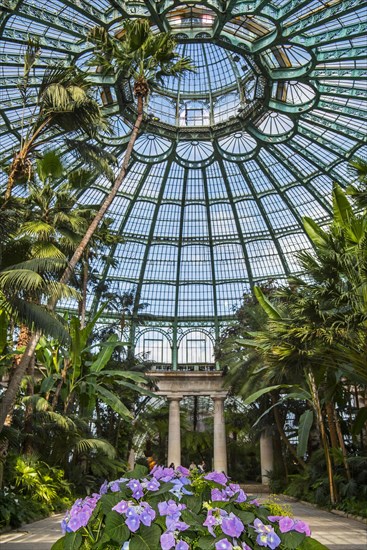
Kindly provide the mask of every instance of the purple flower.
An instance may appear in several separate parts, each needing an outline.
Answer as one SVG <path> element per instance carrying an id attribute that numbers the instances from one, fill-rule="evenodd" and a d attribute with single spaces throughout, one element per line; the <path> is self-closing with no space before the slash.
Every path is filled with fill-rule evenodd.
<path id="1" fill-rule="evenodd" d="M 244 526 L 242 522 L 235 514 L 231 512 L 228 516 L 223 518 L 221 526 L 224 534 L 234 537 L 239 537 L 244 530 Z"/>
<path id="2" fill-rule="evenodd" d="M 206 520 L 203 522 L 203 526 L 209 527 L 208 528 L 209 533 L 213 536 L 215 536 L 215 534 L 213 530 L 213 528 L 221 523 L 221 518 L 217 516 L 214 516 L 213 513 L 214 512 L 219 509 L 210 509 L 208 511 Z"/>
<path id="3" fill-rule="evenodd" d="M 120 485 L 118 481 L 113 482 L 110 486 L 110 488 L 112 492 L 116 492 L 120 491 Z"/>
<path id="4" fill-rule="evenodd" d="M 214 472 L 211 472 L 204 477 L 204 479 L 211 481 L 213 481 L 217 483 L 225 486 L 227 482 L 227 477 L 224 473 L 220 472 L 212 471 Z"/>
<path id="5" fill-rule="evenodd" d="M 99 492 L 102 495 L 107 493 L 108 488 L 108 484 L 107 479 L 101 486 Z"/>
<path id="6" fill-rule="evenodd" d="M 143 492 L 143 488 L 139 480 L 133 479 L 131 479 L 127 485 L 132 491 L 132 494 L 133 498 L 138 499 L 142 498 L 144 493 Z"/>
<path id="7" fill-rule="evenodd" d="M 152 478 L 152 479 L 148 481 L 147 480 L 143 480 L 146 481 L 146 487 L 148 491 L 157 491 L 160 487 L 160 483 L 154 478 Z"/>
<path id="8" fill-rule="evenodd" d="M 162 550 L 169 550 L 173 547 L 175 546 L 175 539 L 173 534 L 169 532 L 168 532 L 161 534 L 160 541 Z"/>
<path id="9" fill-rule="evenodd" d="M 178 466 L 176 469 L 176 471 L 180 472 L 182 475 L 186 476 L 190 474 L 190 473 L 189 469 L 186 468 L 182 466 Z"/>
<path id="10" fill-rule="evenodd" d="M 189 546 L 188 543 L 182 540 L 179 540 L 176 545 L 175 550 L 189 550 Z"/>
<path id="11" fill-rule="evenodd" d="M 215 544 L 215 549 L 218 550 L 231 550 L 233 549 L 233 545 L 231 543 L 227 538 L 223 538 Z"/>
<path id="12" fill-rule="evenodd" d="M 279 521 L 279 528 L 281 533 L 283 533 L 293 530 L 295 523 L 293 519 L 286 516 L 287 517 L 282 517 Z"/>
<path id="13" fill-rule="evenodd" d="M 155 479 L 165 481 L 163 482 L 168 482 L 175 477 L 175 470 L 172 468 L 164 468 L 160 466 L 157 466 L 152 469 L 151 473 Z"/>
<path id="14" fill-rule="evenodd" d="M 129 507 L 126 513 L 126 520 L 125 522 L 128 527 L 130 531 L 135 532 L 139 529 L 140 525 L 140 519 L 134 508 L 136 507 Z"/>
<path id="15" fill-rule="evenodd" d="M 285 516 L 268 516 L 268 520 L 272 522 L 276 522 L 283 518 Z"/>
<path id="16" fill-rule="evenodd" d="M 273 550 L 279 546 L 281 542 L 281 540 L 276 533 L 272 530 L 268 532 L 267 533 L 259 534 L 256 539 L 257 544 L 260 546 L 265 546 Z"/>
<path id="17" fill-rule="evenodd" d="M 307 523 L 304 522 L 300 520 L 297 520 L 295 521 L 294 530 L 298 532 L 303 533 L 308 536 L 312 535 L 311 534 L 311 531 Z"/>
<path id="18" fill-rule="evenodd" d="M 251 547 L 247 545 L 247 544 L 243 542 L 242 545 L 242 550 L 251 550 Z"/>
<path id="19" fill-rule="evenodd" d="M 250 501 L 250 504 L 252 504 L 258 507 L 260 506 L 260 505 L 257 499 L 254 499 Z"/>
<path id="20" fill-rule="evenodd" d="M 211 500 L 214 501 L 228 501 L 229 499 L 229 498 L 225 491 L 223 491 L 217 488 L 211 490 Z"/>
<path id="21" fill-rule="evenodd" d="M 117 512 L 120 514 L 125 514 L 128 508 L 132 503 L 124 500 L 122 500 L 113 507 L 112 510 Z"/>
<path id="22" fill-rule="evenodd" d="M 82 525 L 79 515 L 74 515 L 76 516 L 71 517 L 68 523 L 67 527 L 67 531 L 71 531 L 74 532 L 78 530 Z"/>

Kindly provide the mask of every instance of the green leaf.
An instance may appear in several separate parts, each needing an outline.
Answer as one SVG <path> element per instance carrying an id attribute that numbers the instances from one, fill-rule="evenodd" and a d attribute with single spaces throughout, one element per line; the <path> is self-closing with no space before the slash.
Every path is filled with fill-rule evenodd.
<path id="1" fill-rule="evenodd" d="M 130 419 L 132 418 L 132 414 L 116 395 L 102 386 L 88 381 L 88 385 L 92 387 L 97 395 L 105 404 L 109 406 L 118 414 L 122 417 Z"/>
<path id="2" fill-rule="evenodd" d="M 52 545 L 51 550 L 64 550 L 64 544 L 65 536 L 63 536 L 63 537 L 59 539 Z"/>
<path id="3" fill-rule="evenodd" d="M 55 384 L 55 380 L 54 375 L 50 375 L 43 380 L 40 389 L 40 393 L 46 393 L 50 391 L 54 385 Z"/>
<path id="4" fill-rule="evenodd" d="M 130 541 L 129 550 L 147 550 L 158 549 L 160 546 L 160 541 L 161 531 L 158 525 L 153 524 L 149 527 L 141 526 L 138 533 L 136 533 L 132 536 Z"/>
<path id="5" fill-rule="evenodd" d="M 328 548 L 314 539 L 310 537 L 305 537 L 305 538 L 299 547 L 299 550 L 328 550 Z"/>
<path id="6" fill-rule="evenodd" d="M 111 357 L 114 350 L 119 343 L 118 336 L 115 334 L 113 334 L 108 338 L 107 343 L 109 345 L 104 345 L 101 350 L 97 357 L 90 367 L 90 372 L 97 373 L 101 371 L 106 365 L 109 361 Z"/>
<path id="7" fill-rule="evenodd" d="M 254 289 L 254 293 L 259 303 L 264 310 L 270 319 L 278 320 L 282 319 L 281 311 L 277 309 L 265 296 L 260 288 L 260 287 L 255 286 Z"/>
<path id="8" fill-rule="evenodd" d="M 200 496 L 191 496 L 188 495 L 184 496 L 183 501 L 186 505 L 188 509 L 197 514 L 198 513 L 200 512 L 202 505 L 202 497 Z"/>
<path id="9" fill-rule="evenodd" d="M 213 537 L 206 536 L 204 537 L 200 537 L 197 543 L 197 548 L 199 548 L 201 550 L 212 550 L 214 547 L 215 539 L 213 539 Z"/>
<path id="10" fill-rule="evenodd" d="M 149 472 L 147 467 L 139 464 L 137 464 L 132 471 L 126 472 L 124 475 L 125 478 L 134 479 L 142 478 L 146 476 Z M 157 491 L 158 492 L 154 492 L 154 496 L 160 493 Z"/>
<path id="11" fill-rule="evenodd" d="M 250 404 L 257 400 L 258 399 L 263 395 L 277 389 L 284 387 L 283 385 L 276 385 L 274 386 L 270 386 L 257 391 L 252 394 L 245 399 L 244 404 Z"/>
<path id="12" fill-rule="evenodd" d="M 310 430 L 312 426 L 313 422 L 313 410 L 307 410 L 301 415 L 299 423 L 298 437 L 297 456 L 302 457 L 306 453 Z"/>
<path id="13" fill-rule="evenodd" d="M 255 518 L 255 514 L 251 512 L 243 510 L 237 510 L 236 515 L 237 513 L 237 515 L 245 525 L 253 522 Z"/>
<path id="14" fill-rule="evenodd" d="M 125 518 L 114 510 L 106 515 L 105 527 L 105 531 L 108 536 L 113 540 L 117 542 L 122 544 L 129 539 L 130 533 L 128 528 L 125 523 Z"/>
<path id="15" fill-rule="evenodd" d="M 102 511 L 105 513 L 103 514 L 107 514 L 111 513 L 112 509 L 116 504 L 122 500 L 124 500 L 125 496 L 123 492 L 119 491 L 119 492 L 104 494 L 101 498 L 99 502 L 101 503 Z"/>
<path id="16" fill-rule="evenodd" d="M 280 535 L 284 548 L 291 550 L 295 550 L 298 549 L 305 538 L 305 534 L 304 533 L 300 533 L 296 531 L 290 531 Z"/>
<path id="17" fill-rule="evenodd" d="M 9 325 L 8 321 L 8 317 L 4 311 L 0 311 L 0 353 L 2 352 L 5 347 L 7 343 L 7 337 L 8 325 Z"/>
<path id="18" fill-rule="evenodd" d="M 312 219 L 304 216 L 303 221 L 304 228 L 308 236 L 315 246 L 327 246 L 328 242 L 327 233 L 323 231 L 317 223 Z"/>
<path id="19" fill-rule="evenodd" d="M 352 429 L 352 434 L 356 436 L 357 434 L 358 436 L 365 427 L 367 420 L 367 407 L 362 407 L 358 412 L 354 421 Z"/>
<path id="20" fill-rule="evenodd" d="M 55 151 L 49 151 L 44 154 L 42 158 L 37 160 L 37 171 L 38 175 L 42 182 L 45 182 L 49 178 L 53 180 L 60 178 L 63 174 L 63 167 L 60 158 Z"/>
<path id="21" fill-rule="evenodd" d="M 63 545 L 64 550 L 77 550 L 81 545 L 83 541 L 81 533 L 77 532 L 72 532 L 74 533 L 67 533 L 64 538 L 64 547 Z"/>
<path id="22" fill-rule="evenodd" d="M 349 225 L 350 220 L 354 217 L 351 206 L 344 192 L 338 185 L 334 185 L 332 196 L 333 196 L 333 204 L 334 218 L 336 222 L 340 225 L 344 227 Z"/>

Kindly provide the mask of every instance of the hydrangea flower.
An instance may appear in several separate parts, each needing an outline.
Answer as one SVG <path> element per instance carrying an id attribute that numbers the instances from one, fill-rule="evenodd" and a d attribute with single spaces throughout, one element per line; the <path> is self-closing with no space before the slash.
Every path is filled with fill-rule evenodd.
<path id="1" fill-rule="evenodd" d="M 173 487 L 170 491 L 172 493 L 180 500 L 181 499 L 183 495 L 192 495 L 193 493 L 189 491 L 185 488 L 185 485 L 191 485 L 191 482 L 185 477 L 180 477 L 182 478 L 172 479 L 171 482 L 174 486 Z"/>
<path id="2" fill-rule="evenodd" d="M 279 521 L 279 528 L 281 532 L 282 533 L 284 533 L 293 530 L 295 523 L 295 522 L 292 518 L 288 517 L 282 517 Z"/>
<path id="3" fill-rule="evenodd" d="M 211 472 L 205 476 L 204 475 L 204 479 L 211 481 L 213 481 L 217 483 L 225 486 L 227 482 L 228 478 L 227 477 L 223 472 L 218 472 L 215 471 Z"/>
<path id="4" fill-rule="evenodd" d="M 89 496 L 84 499 L 78 499 L 74 504 L 70 510 L 65 516 L 61 523 L 62 532 L 65 534 L 67 532 L 73 532 L 77 531 L 81 527 L 85 527 L 88 523 L 91 516 L 101 496 L 100 494 L 95 493 L 91 496 Z"/>
<path id="5" fill-rule="evenodd" d="M 131 532 L 136 532 L 139 528 L 141 523 L 146 526 L 149 527 L 156 516 L 155 512 L 150 505 L 146 502 L 140 502 L 139 505 L 135 505 L 132 501 L 128 501 L 122 500 L 111 509 L 121 514 L 125 514 L 126 519 L 125 522 Z"/>
<path id="6" fill-rule="evenodd" d="M 233 545 L 232 544 L 227 538 L 223 538 L 215 544 L 215 549 L 218 550 L 231 550 L 233 549 Z"/>
<path id="7" fill-rule="evenodd" d="M 143 488 L 139 480 L 135 479 L 131 479 L 127 485 L 132 491 L 132 496 L 137 500 L 143 497 L 143 495 L 144 497 Z"/>
<path id="8" fill-rule="evenodd" d="M 273 550 L 279 546 L 281 542 L 279 536 L 275 533 L 274 528 L 270 525 L 264 525 L 262 521 L 258 518 L 254 520 L 254 528 L 258 535 L 256 541 L 259 546 L 265 546 Z"/>
<path id="9" fill-rule="evenodd" d="M 221 526 L 223 533 L 230 536 L 235 538 L 239 537 L 244 530 L 244 526 L 242 522 L 235 514 L 231 512 L 231 513 L 223 517 Z"/>
<path id="10" fill-rule="evenodd" d="M 156 466 L 152 469 L 151 473 L 155 479 L 160 480 L 164 482 L 170 482 L 175 476 L 175 470 L 172 468 L 164 468 L 161 466 Z"/>

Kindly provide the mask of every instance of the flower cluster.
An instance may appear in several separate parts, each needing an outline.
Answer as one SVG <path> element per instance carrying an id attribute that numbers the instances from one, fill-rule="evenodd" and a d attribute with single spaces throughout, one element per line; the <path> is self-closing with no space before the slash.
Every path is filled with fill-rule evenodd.
<path id="1" fill-rule="evenodd" d="M 84 499 L 78 499 L 64 518 L 61 523 L 61 528 L 63 533 L 69 532 L 73 532 L 77 531 L 81 527 L 85 527 L 88 523 L 96 506 L 98 501 L 101 497 L 101 494 L 94 493 L 91 497 L 87 497 Z"/>
<path id="2" fill-rule="evenodd" d="M 160 516 L 165 517 L 166 527 L 166 531 L 161 535 L 160 540 L 162 550 L 169 550 L 175 546 L 175 550 L 187 550 L 189 547 L 187 543 L 181 540 L 176 541 L 177 535 L 181 532 L 189 528 L 189 525 L 181 520 L 181 513 L 187 506 L 183 504 L 178 504 L 173 500 L 171 499 L 167 502 L 162 502 L 158 504 L 158 508 Z"/>
<path id="3" fill-rule="evenodd" d="M 312 535 L 309 526 L 304 522 L 300 520 L 291 518 L 287 516 L 268 516 L 269 521 L 274 522 L 278 522 L 280 532 L 285 533 L 293 530 L 308 536 Z"/>
<path id="4" fill-rule="evenodd" d="M 156 516 L 155 512 L 150 505 L 146 502 L 140 502 L 137 506 L 131 501 L 122 500 L 111 509 L 121 514 L 124 514 L 126 518 L 125 522 L 127 526 L 131 532 L 136 532 L 139 528 L 141 523 L 144 525 L 149 527 Z"/>
<path id="5" fill-rule="evenodd" d="M 276 516 L 265 506 L 255 500 L 249 500 L 241 487 L 233 482 L 222 472 L 211 472 L 203 476 L 197 473 L 191 474 L 186 468 L 180 467 L 176 469 L 156 466 L 149 475 L 147 471 L 141 466 L 117 480 L 103 483 L 99 491 L 91 496 L 77 500 L 62 522 L 65 544 L 56 543 L 55 549 L 73 547 L 75 532 L 78 532 L 79 547 L 85 539 L 85 547 L 103 544 L 108 541 L 108 549 L 127 550 L 131 548 L 140 548 L 142 539 L 154 550 L 201 550 L 208 547 L 218 550 L 249 550 L 262 547 L 272 550 L 279 548 L 286 550 L 295 548 L 295 543 L 305 550 L 315 550 L 315 542 L 310 537 L 310 529 L 305 522 L 286 516 Z"/>

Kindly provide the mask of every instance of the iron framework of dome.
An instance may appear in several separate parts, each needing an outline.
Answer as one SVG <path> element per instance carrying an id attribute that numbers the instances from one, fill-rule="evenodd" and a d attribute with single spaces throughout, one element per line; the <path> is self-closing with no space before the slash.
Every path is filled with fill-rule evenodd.
<path id="1" fill-rule="evenodd" d="M 170 339 L 177 338 L 177 327 L 204 327 L 217 336 L 221 322 L 230 319 L 243 294 L 255 283 L 269 279 L 281 280 L 300 271 L 294 253 L 310 247 L 302 225 L 303 215 L 325 223 L 331 218 L 331 188 L 334 181 L 345 187 L 349 182 L 348 160 L 356 154 L 362 157 L 366 126 L 365 75 L 366 2 L 358 0 L 279 0 L 180 2 L 175 1 L 39 0 L 7 0 L 2 2 L 0 55 L 1 147 L 5 158 L 11 158 L 18 145 L 22 108 L 17 82 L 23 63 L 23 50 L 29 36 L 39 36 L 42 49 L 33 80 L 36 87 L 46 67 L 55 62 L 76 63 L 86 71 L 92 48 L 86 41 L 87 30 L 96 25 L 104 25 L 117 34 L 125 17 L 149 17 L 154 29 L 172 31 L 178 39 L 180 52 L 193 58 L 198 71 L 174 82 L 169 80 L 152 93 L 145 117 L 144 129 L 137 142 L 127 178 L 108 215 L 114 218 L 114 229 L 126 239 L 108 252 L 118 265 L 98 259 L 93 266 L 102 280 L 111 280 L 111 290 L 121 293 L 134 290 L 133 319 L 139 319 L 141 303 L 148 304 L 143 313 L 151 315 L 153 325 L 165 327 Z M 113 120 L 115 135 L 105 138 L 105 146 L 121 159 L 131 130 L 135 107 L 128 82 L 113 83 L 94 73 L 90 75 L 103 90 L 100 101 Z M 109 183 L 102 177 L 79 198 L 84 203 L 99 203 L 103 198 Z M 76 164 L 72 154 L 64 152 L 69 165 Z M 97 308 L 97 300 L 92 295 L 88 308 Z"/>

